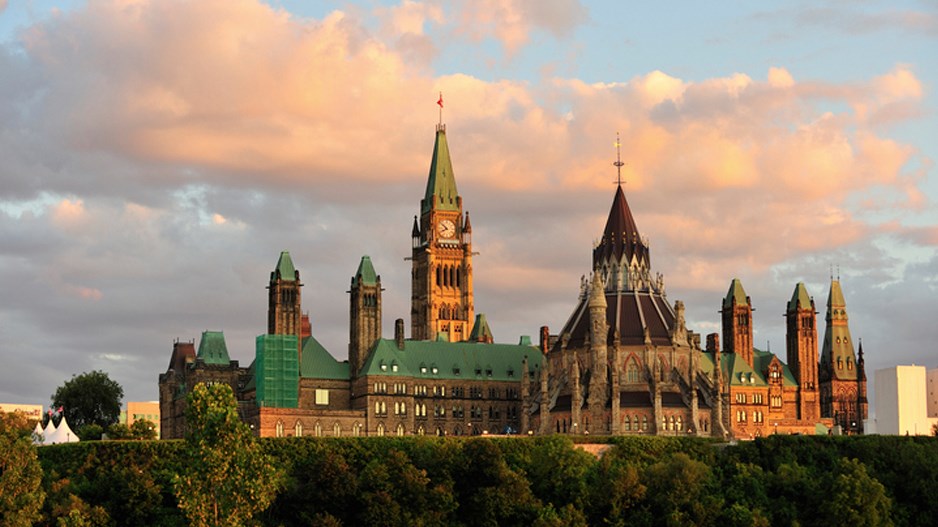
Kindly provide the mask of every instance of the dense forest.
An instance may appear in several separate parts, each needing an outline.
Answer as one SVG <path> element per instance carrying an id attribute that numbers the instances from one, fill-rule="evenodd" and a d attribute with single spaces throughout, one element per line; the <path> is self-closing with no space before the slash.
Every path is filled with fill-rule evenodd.
<path id="1" fill-rule="evenodd" d="M 257 442 L 282 474 L 272 503 L 254 518 L 262 525 L 470 525 L 709 525 L 732 526 L 765 525 L 934 525 L 938 516 L 938 438 L 873 436 L 841 437 L 776 436 L 730 445 L 697 438 L 612 437 L 600 458 L 579 449 L 569 436 L 536 438 L 433 438 L 429 437 L 309 438 L 264 439 Z M 47 525 L 186 525 L 171 483 L 184 461 L 184 441 L 106 441 L 47 446 L 38 449 L 45 499 L 42 516 Z"/>

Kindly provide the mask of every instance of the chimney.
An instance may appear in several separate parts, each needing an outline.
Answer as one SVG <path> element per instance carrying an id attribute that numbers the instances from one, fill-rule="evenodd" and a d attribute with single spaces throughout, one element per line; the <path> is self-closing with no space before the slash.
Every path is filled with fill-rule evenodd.
<path id="1" fill-rule="evenodd" d="M 398 318 L 395 322 L 395 341 L 398 349 L 403 350 L 405 337 L 404 336 L 404 319 Z"/>
<path id="2" fill-rule="evenodd" d="M 540 329 L 540 349 L 542 354 L 546 356 L 548 352 L 549 342 L 549 330 L 548 326 L 542 326 Z"/>
<path id="3" fill-rule="evenodd" d="M 706 351 L 712 353 L 718 352 L 720 348 L 719 335 L 718 333 L 712 333 L 707 335 L 706 346 Z"/>

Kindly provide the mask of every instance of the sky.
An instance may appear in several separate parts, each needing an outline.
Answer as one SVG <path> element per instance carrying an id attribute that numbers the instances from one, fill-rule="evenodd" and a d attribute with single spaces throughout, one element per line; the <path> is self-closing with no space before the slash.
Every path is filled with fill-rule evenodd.
<path id="1" fill-rule="evenodd" d="M 266 331 L 266 285 L 281 250 L 289 250 L 304 282 L 303 303 L 318 339 L 340 360 L 348 356 L 348 283 L 362 255 L 370 255 L 383 282 L 383 334 L 392 336 L 395 318 L 409 320 L 410 228 L 425 188 L 441 96 L 458 189 L 473 220 L 475 311 L 485 313 L 497 341 L 513 342 L 545 325 L 558 332 L 575 306 L 581 276 L 590 272 L 592 244 L 600 235 L 615 193 L 616 134 L 620 135 L 624 188 L 640 232 L 650 241 L 652 271 L 664 274 L 669 302 L 684 301 L 688 328 L 703 335 L 719 331 L 721 301 L 734 277 L 740 278 L 754 305 L 755 343 L 785 357 L 783 312 L 797 282 L 805 282 L 823 322 L 831 276 L 841 277 L 854 341 L 862 339 L 872 396 L 872 371 L 900 363 L 938 367 L 935 322 L 938 312 L 938 119 L 938 4 L 930 1 L 616 2 L 565 0 L 495 0 L 330 2 L 235 0 L 0 0 L 0 361 L 0 402 L 48 404 L 55 389 L 75 374 L 102 369 L 125 388 L 125 401 L 158 399 L 158 375 L 167 369 L 174 340 L 196 340 L 204 330 L 224 330 L 230 355 L 246 367 L 254 357 L 254 337 Z"/>

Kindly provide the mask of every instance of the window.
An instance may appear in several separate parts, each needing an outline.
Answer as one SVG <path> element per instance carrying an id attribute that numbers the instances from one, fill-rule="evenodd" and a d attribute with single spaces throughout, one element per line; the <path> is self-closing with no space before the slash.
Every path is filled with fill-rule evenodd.
<path id="1" fill-rule="evenodd" d="M 283 437 L 284 435 L 284 427 L 283 422 L 278 420 L 278 421 L 275 426 L 275 436 L 278 437 Z"/>
<path id="2" fill-rule="evenodd" d="M 398 424 L 396 430 L 396 435 L 398 436 L 402 436 L 406 433 L 405 432 L 403 424 Z"/>
<path id="3" fill-rule="evenodd" d="M 377 427 L 376 428 L 376 434 L 379 436 L 384 436 L 385 434 L 385 427 L 383 423 L 378 423 Z"/>
<path id="4" fill-rule="evenodd" d="M 747 399 L 745 393 L 737 393 L 735 396 L 736 403 L 743 404 L 745 404 Z"/>
<path id="5" fill-rule="evenodd" d="M 317 422 L 315 425 L 314 429 L 314 433 L 316 437 L 321 437 L 322 435 L 322 427 L 321 423 Z"/>
<path id="6" fill-rule="evenodd" d="M 763 394 L 759 393 L 760 394 L 753 394 L 752 399 L 753 404 L 763 404 Z"/>
<path id="7" fill-rule="evenodd" d="M 392 373 L 393 372 L 397 372 L 398 370 L 398 364 L 395 362 L 393 362 L 391 366 Z"/>
<path id="8" fill-rule="evenodd" d="M 375 401 L 375 414 L 378 416 L 387 416 L 387 409 L 385 401 Z"/>
<path id="9" fill-rule="evenodd" d="M 446 411 L 444 406 L 440 405 L 436 405 L 434 411 L 434 416 L 439 417 L 443 417 L 446 415 Z"/>
<path id="10" fill-rule="evenodd" d="M 770 397 L 770 403 L 771 407 L 773 407 L 778 408 L 782 406 L 782 397 L 777 395 Z"/>
<path id="11" fill-rule="evenodd" d="M 329 405 L 329 390 L 325 389 L 315 389 L 315 405 Z"/>
<path id="12" fill-rule="evenodd" d="M 428 391 L 426 385 L 418 385 L 420 386 L 415 386 L 414 393 L 414 395 L 421 396 L 426 396 Z"/>
<path id="13" fill-rule="evenodd" d="M 383 362 L 385 361 L 381 361 L 379 364 L 380 370 L 383 371 L 387 371 L 388 367 L 386 363 Z"/>
<path id="14" fill-rule="evenodd" d="M 301 422 L 299 421 L 298 420 L 295 424 L 294 436 L 298 437 L 302 437 L 303 433 L 303 427 Z"/>
<path id="15" fill-rule="evenodd" d="M 333 436 L 337 437 L 341 436 L 341 427 L 340 425 L 337 421 L 333 426 Z"/>
<path id="16" fill-rule="evenodd" d="M 638 365 L 633 361 L 629 361 L 627 368 L 627 383 L 636 383 L 641 382 L 640 375 L 640 371 Z"/>
<path id="17" fill-rule="evenodd" d="M 360 423 L 356 422 L 353 426 L 352 430 L 353 432 L 353 436 L 357 437 L 361 435 L 362 430 L 362 426 Z"/>
<path id="18" fill-rule="evenodd" d="M 747 420 L 747 412 L 744 410 L 739 410 L 736 412 L 737 422 L 746 422 Z"/>
<path id="19" fill-rule="evenodd" d="M 395 383 L 393 386 L 393 390 L 394 394 L 406 394 L 406 384 L 404 383 Z"/>
<path id="20" fill-rule="evenodd" d="M 625 432 L 631 431 L 631 417 L 627 415 L 625 418 L 624 425 L 624 431 L 627 431 Z"/>
<path id="21" fill-rule="evenodd" d="M 387 383 L 383 382 L 376 382 L 374 385 L 374 392 L 380 394 L 387 393 Z"/>
<path id="22" fill-rule="evenodd" d="M 648 431 L 648 425 L 647 416 L 642 416 L 642 431 Z"/>
<path id="23" fill-rule="evenodd" d="M 675 429 L 678 431 L 683 431 L 683 420 L 682 416 L 677 416 L 676 418 Z"/>

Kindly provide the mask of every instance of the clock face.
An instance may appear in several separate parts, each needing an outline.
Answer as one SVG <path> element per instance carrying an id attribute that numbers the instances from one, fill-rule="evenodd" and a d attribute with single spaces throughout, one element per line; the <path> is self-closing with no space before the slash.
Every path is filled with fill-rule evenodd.
<path id="1" fill-rule="evenodd" d="M 445 219 L 438 223 L 437 228 L 439 234 L 441 238 L 446 239 L 451 239 L 455 238 L 456 232 L 456 226 L 451 220 Z"/>

